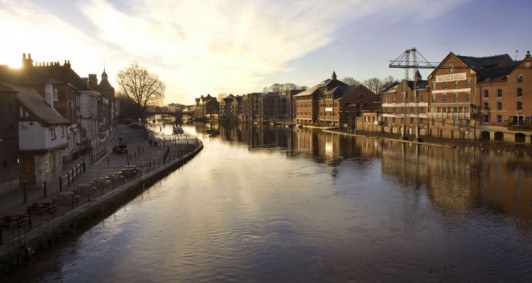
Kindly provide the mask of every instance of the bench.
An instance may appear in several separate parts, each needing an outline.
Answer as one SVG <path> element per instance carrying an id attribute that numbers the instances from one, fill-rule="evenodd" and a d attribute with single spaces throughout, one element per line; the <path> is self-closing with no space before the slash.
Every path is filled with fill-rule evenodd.
<path id="1" fill-rule="evenodd" d="M 55 213 L 57 209 L 57 208 L 54 201 L 49 202 L 35 203 L 34 203 L 30 206 L 27 207 L 27 211 L 29 215 L 38 214 L 47 214 L 45 213 L 52 215 L 52 217 L 55 217 Z"/>

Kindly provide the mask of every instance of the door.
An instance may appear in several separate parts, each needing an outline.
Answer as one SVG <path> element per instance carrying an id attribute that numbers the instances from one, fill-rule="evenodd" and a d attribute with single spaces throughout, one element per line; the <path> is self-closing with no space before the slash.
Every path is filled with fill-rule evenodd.
<path id="1" fill-rule="evenodd" d="M 28 185 L 36 184 L 35 183 L 34 164 L 34 160 L 33 155 L 21 155 L 21 173 L 22 181 L 23 181 Z"/>

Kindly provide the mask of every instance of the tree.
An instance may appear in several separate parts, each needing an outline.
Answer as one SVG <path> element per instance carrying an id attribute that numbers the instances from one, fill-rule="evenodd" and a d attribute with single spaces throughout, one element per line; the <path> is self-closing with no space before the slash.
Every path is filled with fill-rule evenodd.
<path id="1" fill-rule="evenodd" d="M 352 77 L 346 77 L 342 79 L 343 82 L 348 85 L 353 86 L 357 86 L 361 84 L 361 82 L 357 80 Z"/>
<path id="2" fill-rule="evenodd" d="M 365 86 L 374 93 L 376 94 L 380 93 L 382 86 L 382 82 L 379 78 L 375 77 L 373 78 L 371 78 L 364 81 L 363 84 Z"/>
<path id="3" fill-rule="evenodd" d="M 381 90 L 382 91 L 385 89 L 389 87 L 393 84 L 397 82 L 397 80 L 393 77 L 389 75 L 382 81 L 382 85 Z"/>
<path id="4" fill-rule="evenodd" d="M 133 101 L 137 107 L 137 114 L 143 119 L 145 118 L 145 114 L 148 106 L 155 106 L 162 102 L 163 97 L 164 99 L 165 84 L 159 79 L 157 75 L 151 73 L 145 68 L 141 66 L 136 62 L 132 62 L 131 65 L 123 69 L 118 72 L 118 84 L 122 93 Z"/>

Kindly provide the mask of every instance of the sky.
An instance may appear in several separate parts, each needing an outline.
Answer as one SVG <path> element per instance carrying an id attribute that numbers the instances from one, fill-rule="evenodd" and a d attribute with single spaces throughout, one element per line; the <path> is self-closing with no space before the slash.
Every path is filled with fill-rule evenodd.
<path id="1" fill-rule="evenodd" d="M 413 46 L 429 61 L 440 62 L 449 52 L 470 56 L 487 56 L 507 53 L 513 58 L 522 59 L 528 50 L 532 50 L 532 0 L 330 0 L 156 0 L 0 0 L 0 33 L 2 38 L 0 63 L 20 68 L 23 53 L 31 53 L 34 61 L 41 62 L 70 60 L 73 69 L 83 78 L 92 73 L 100 74 L 105 68 L 113 85 L 119 90 L 116 80 L 116 73 L 135 61 L 157 75 L 166 84 L 165 103 L 193 104 L 196 96 L 211 94 L 215 96 L 221 93 L 243 94 L 262 91 L 264 87 L 276 83 L 290 83 L 311 87 L 327 78 L 335 71 L 339 78 L 352 77 L 360 81 L 374 77 L 383 78 L 390 75 L 398 79 L 404 78 L 405 70 L 388 68 L 389 62 Z M 431 71 L 423 70 L 422 74 L 425 78 Z"/>

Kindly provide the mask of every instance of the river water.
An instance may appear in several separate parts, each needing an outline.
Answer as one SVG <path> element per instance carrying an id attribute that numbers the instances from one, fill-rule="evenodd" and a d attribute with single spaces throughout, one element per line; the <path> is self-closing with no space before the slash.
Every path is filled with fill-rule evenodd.
<path id="1" fill-rule="evenodd" d="M 361 137 L 348 137 L 301 129 L 269 128 L 237 128 L 219 129 L 197 123 L 196 127 L 185 127 L 185 132 L 198 135 L 206 147 L 192 161 L 159 182 L 111 216 L 82 234 L 71 237 L 45 255 L 33 259 L 31 264 L 11 276 L 9 281 L 82 282 L 213 282 L 249 281 L 270 282 L 419 281 L 532 281 L 532 159 L 484 153 L 472 149 L 419 145 Z"/>

